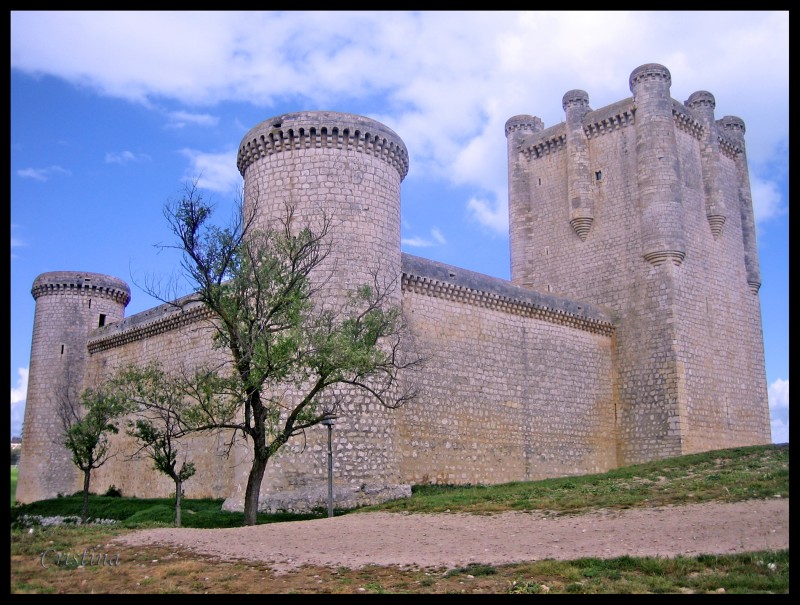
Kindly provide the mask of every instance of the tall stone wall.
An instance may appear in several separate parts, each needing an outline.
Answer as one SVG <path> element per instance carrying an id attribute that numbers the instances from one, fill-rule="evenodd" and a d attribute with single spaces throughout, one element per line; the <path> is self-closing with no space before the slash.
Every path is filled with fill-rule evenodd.
<path id="1" fill-rule="evenodd" d="M 718 447 L 770 442 L 759 305 L 745 265 L 747 241 L 755 237 L 739 217 L 743 197 L 741 155 L 731 137 L 718 128 L 708 131 L 701 114 L 669 98 L 669 72 L 661 66 L 645 65 L 631 75 L 633 98 L 581 114 L 583 136 L 578 155 L 587 158 L 592 183 L 587 189 L 584 175 L 575 185 L 571 140 L 581 134 L 570 128 L 569 112 L 589 100 L 573 91 L 564 96 L 568 122 L 512 140 L 519 115 L 508 123 L 510 173 L 518 175 L 510 184 L 510 215 L 526 222 L 511 229 L 529 236 L 511 238 L 512 282 L 609 307 L 621 315 L 616 334 L 619 460 L 623 464 Z M 575 230 L 575 208 L 591 208 L 590 228 L 582 234 Z"/>
<path id="2" fill-rule="evenodd" d="M 587 305 L 579 305 L 512 286 L 508 282 L 404 254 L 404 312 L 416 344 L 430 359 L 420 379 L 420 397 L 398 411 L 401 440 L 401 474 L 410 483 L 495 483 L 606 471 L 616 466 L 615 409 L 612 385 L 612 324 L 609 316 Z"/>

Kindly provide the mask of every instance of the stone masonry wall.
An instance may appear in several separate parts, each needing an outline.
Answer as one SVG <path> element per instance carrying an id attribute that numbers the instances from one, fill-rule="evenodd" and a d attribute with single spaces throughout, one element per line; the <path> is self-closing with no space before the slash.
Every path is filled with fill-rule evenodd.
<path id="1" fill-rule="evenodd" d="M 593 327 L 600 332 L 559 322 L 557 299 L 511 287 L 507 282 L 432 262 L 404 255 L 404 310 L 417 346 L 431 357 L 425 371 L 420 377 L 421 395 L 399 411 L 401 473 L 409 483 L 486 484 L 606 471 L 617 466 L 612 376 L 610 323 L 606 317 Z M 522 308 L 498 304 L 498 300 L 483 295 L 503 286 L 500 300 L 538 301 L 551 310 L 548 314 L 526 315 Z"/>
<path id="2" fill-rule="evenodd" d="M 631 98 L 586 114 L 582 120 L 589 147 L 593 222 L 583 242 L 571 226 L 567 182 L 568 139 L 561 145 L 551 145 L 563 134 L 563 125 L 535 132 L 510 152 L 509 162 L 523 166 L 527 176 L 528 197 L 510 193 L 511 214 L 526 218 L 525 226 L 515 225 L 518 234 L 526 230 L 530 237 L 512 239 L 512 282 L 563 296 L 604 305 L 618 312 L 621 319 L 616 332 L 616 392 L 619 398 L 618 432 L 620 465 L 720 447 L 770 442 L 763 361 L 763 341 L 758 300 L 747 284 L 737 188 L 739 181 L 731 154 L 721 154 L 718 165 L 728 217 L 717 240 L 706 216 L 707 176 L 702 173 L 700 154 L 702 127 L 694 112 L 672 100 L 675 149 L 671 163 L 680 205 L 656 207 L 659 213 L 680 211 L 681 235 L 662 257 L 669 259 L 671 251 L 686 255 L 657 265 L 644 259 L 642 224 L 655 220 L 643 216 L 637 175 L 640 171 L 635 124 L 640 117 Z M 675 221 L 667 215 L 668 236 L 674 235 Z M 659 241 L 652 227 L 647 244 L 653 247 Z"/>

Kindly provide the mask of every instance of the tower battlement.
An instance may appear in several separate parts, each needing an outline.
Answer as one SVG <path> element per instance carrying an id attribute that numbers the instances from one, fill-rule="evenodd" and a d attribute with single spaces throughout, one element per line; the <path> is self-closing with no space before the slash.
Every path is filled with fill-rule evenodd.
<path id="1" fill-rule="evenodd" d="M 381 158 L 397 169 L 402 180 L 407 174 L 410 163 L 405 145 L 395 132 L 376 121 L 358 115 L 326 111 L 289 113 L 266 120 L 249 131 L 244 137 L 239 149 L 237 163 L 240 173 L 244 176 L 247 167 L 262 156 L 293 150 L 320 148 L 328 148 L 352 150 Z"/>

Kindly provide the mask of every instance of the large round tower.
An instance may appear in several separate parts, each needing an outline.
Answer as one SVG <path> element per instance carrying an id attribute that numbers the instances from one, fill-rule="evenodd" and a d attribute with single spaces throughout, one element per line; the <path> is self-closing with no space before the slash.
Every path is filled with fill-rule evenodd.
<path id="1" fill-rule="evenodd" d="M 124 319 L 124 310 L 130 299 L 130 289 L 125 282 L 114 277 L 95 273 L 62 271 L 43 273 L 34 280 L 31 293 L 36 301 L 23 432 L 23 446 L 19 466 L 16 500 L 25 503 L 72 493 L 80 487 L 79 471 L 72 462 L 70 454 L 63 444 L 63 428 L 58 410 L 65 398 L 78 403 L 81 390 L 87 353 L 87 336 L 97 327 Z"/>
<path id="2" fill-rule="evenodd" d="M 330 296 L 362 283 L 371 283 L 371 271 L 379 270 L 384 279 L 397 280 L 395 302 L 400 303 L 400 185 L 408 170 L 408 152 L 399 136 L 383 124 L 363 116 L 327 111 L 310 111 L 285 114 L 262 122 L 247 133 L 240 144 L 237 165 L 245 181 L 245 212 L 258 205 L 257 225 L 262 228 L 273 227 L 285 216 L 287 203 L 294 208 L 295 228 L 307 226 L 319 229 L 323 216 L 331 220 L 330 242 L 333 249 L 323 269 L 329 280 L 326 294 Z"/>
<path id="3" fill-rule="evenodd" d="M 356 115 L 327 111 L 311 111 L 282 114 L 258 124 L 245 135 L 239 147 L 237 166 L 244 179 L 244 213 L 255 211 L 255 226 L 261 229 L 279 228 L 289 206 L 293 211 L 293 230 L 309 227 L 317 233 L 326 219 L 331 225 L 326 241 L 331 250 L 323 263 L 310 277 L 324 284 L 315 301 L 328 309 L 342 304 L 346 293 L 379 277 L 379 286 L 391 288 L 388 304 L 401 305 L 400 186 L 409 169 L 407 147 L 395 132 L 375 120 Z M 400 480 L 396 443 L 396 413 L 384 408 L 361 391 L 342 392 L 342 412 L 334 430 L 334 484 L 355 502 L 367 503 L 371 495 L 396 487 Z M 287 502 L 293 498 L 289 491 L 325 494 L 325 459 L 319 455 L 325 434 L 322 426 L 289 443 L 279 465 L 268 465 L 262 490 L 262 508 L 276 506 L 277 497 Z"/>

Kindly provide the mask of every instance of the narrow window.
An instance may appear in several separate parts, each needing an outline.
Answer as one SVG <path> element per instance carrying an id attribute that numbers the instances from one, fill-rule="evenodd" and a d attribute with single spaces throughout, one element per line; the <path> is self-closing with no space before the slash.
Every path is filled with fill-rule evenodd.
<path id="1" fill-rule="evenodd" d="M 542 183 L 541 178 L 538 178 L 538 186 L 541 186 Z"/>
<path id="2" fill-rule="evenodd" d="M 91 308 L 91 304 L 92 302 L 90 298 L 88 301 L 88 307 Z"/>
<path id="3" fill-rule="evenodd" d="M 64 352 L 64 346 L 62 343 L 61 348 L 61 353 L 63 356 Z"/>
<path id="4" fill-rule="evenodd" d="M 596 181 L 601 181 L 602 179 L 602 171 L 596 171 L 595 174 Z"/>
<path id="5" fill-rule="evenodd" d="M 107 314 L 100 314 L 99 317 L 99 327 L 103 327 L 105 325 L 106 315 Z"/>

